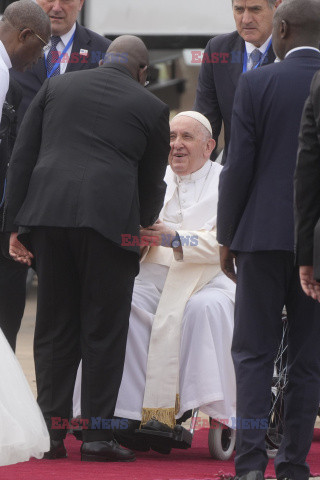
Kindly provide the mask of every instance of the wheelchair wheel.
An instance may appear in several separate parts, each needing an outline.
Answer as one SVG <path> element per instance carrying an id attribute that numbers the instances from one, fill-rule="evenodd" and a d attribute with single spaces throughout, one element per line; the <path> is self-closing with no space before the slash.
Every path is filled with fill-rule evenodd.
<path id="1" fill-rule="evenodd" d="M 271 405 L 268 422 L 268 428 L 266 438 L 267 445 L 273 449 L 278 449 L 283 438 L 284 422 L 284 394 L 287 383 L 287 334 L 288 328 L 286 316 L 284 313 L 282 317 L 283 323 L 283 335 L 275 361 L 271 392 Z"/>
<path id="2" fill-rule="evenodd" d="M 208 436 L 208 442 L 210 454 L 214 459 L 224 461 L 229 459 L 234 451 L 236 434 L 235 430 L 231 429 L 225 425 L 220 423 L 214 419 L 210 419 L 210 428 Z"/>

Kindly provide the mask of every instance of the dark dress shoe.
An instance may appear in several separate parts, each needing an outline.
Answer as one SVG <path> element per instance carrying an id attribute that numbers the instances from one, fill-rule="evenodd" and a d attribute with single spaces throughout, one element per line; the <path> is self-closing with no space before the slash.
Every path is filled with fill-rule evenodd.
<path id="1" fill-rule="evenodd" d="M 49 459 L 51 460 L 65 458 L 67 457 L 67 453 L 63 440 L 52 440 L 51 438 L 50 443 L 50 449 L 49 451 L 44 453 L 44 459 Z"/>
<path id="2" fill-rule="evenodd" d="M 164 444 L 154 440 L 150 442 L 150 448 L 154 451 L 161 454 L 166 455 L 170 454 L 171 453 L 172 447 L 169 445 L 168 444 L 164 445 Z"/>
<path id="3" fill-rule="evenodd" d="M 262 471 L 256 470 L 255 471 L 251 471 L 244 475 L 235 477 L 235 480 L 264 480 L 264 474 Z"/>
<path id="4" fill-rule="evenodd" d="M 173 433 L 174 430 L 167 425 L 157 420 L 153 419 L 152 419 L 142 426 L 143 429 L 151 430 L 159 432 Z"/>
<path id="5" fill-rule="evenodd" d="M 155 434 L 149 437 L 148 435 L 151 449 L 157 452 L 165 455 L 170 454 L 172 447 L 172 439 L 167 437 L 159 436 L 158 438 L 157 433 L 161 435 L 164 434 L 173 434 L 170 437 L 174 434 L 174 430 L 167 425 L 157 420 L 153 419 L 147 422 L 142 427 L 142 431 L 147 430 Z"/>
<path id="6" fill-rule="evenodd" d="M 150 450 L 150 445 L 148 441 L 144 438 L 135 433 L 135 430 L 138 430 L 140 426 L 140 421 L 128 419 L 127 422 L 128 425 L 126 429 L 117 428 L 113 430 L 114 436 L 118 443 L 124 447 L 134 450 L 141 451 L 145 452 Z"/>
<path id="7" fill-rule="evenodd" d="M 136 458 L 133 452 L 120 446 L 116 440 L 112 440 L 110 441 L 106 441 L 84 442 L 81 447 L 81 460 L 84 461 L 107 462 L 130 462 L 135 461 Z"/>

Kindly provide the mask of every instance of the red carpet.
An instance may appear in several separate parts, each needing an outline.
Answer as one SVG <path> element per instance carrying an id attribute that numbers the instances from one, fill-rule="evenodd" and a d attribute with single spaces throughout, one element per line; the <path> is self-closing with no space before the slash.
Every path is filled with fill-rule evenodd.
<path id="1" fill-rule="evenodd" d="M 75 440 L 73 436 L 68 435 L 66 442 L 69 458 L 62 460 L 35 460 L 6 467 L 0 467 L 0 480 L 78 480 L 82 479 L 95 480 L 209 480 L 226 479 L 235 474 L 232 458 L 227 462 L 220 462 L 212 459 L 209 454 L 207 441 L 208 431 L 203 429 L 196 432 L 191 450 L 175 450 L 168 456 L 161 455 L 154 452 L 137 454 L 137 461 L 132 463 L 99 463 L 85 462 L 81 463 L 79 451 L 81 443 Z M 316 429 L 312 446 L 308 459 L 311 470 L 313 476 L 320 476 L 320 429 Z M 270 460 L 266 473 L 266 477 L 275 479 L 273 460 Z"/>

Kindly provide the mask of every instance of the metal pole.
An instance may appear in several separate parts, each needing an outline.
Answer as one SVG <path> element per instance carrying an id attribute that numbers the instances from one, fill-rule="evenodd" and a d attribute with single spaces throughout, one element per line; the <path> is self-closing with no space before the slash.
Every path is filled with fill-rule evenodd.
<path id="1" fill-rule="evenodd" d="M 199 412 L 199 408 L 198 408 L 194 410 L 193 413 L 191 421 L 190 430 L 191 435 L 194 435 L 194 433 L 198 416 Z"/>

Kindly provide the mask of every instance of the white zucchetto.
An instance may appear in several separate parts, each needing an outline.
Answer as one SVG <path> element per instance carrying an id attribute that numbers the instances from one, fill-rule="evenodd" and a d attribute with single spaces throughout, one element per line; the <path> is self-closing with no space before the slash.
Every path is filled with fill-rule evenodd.
<path id="1" fill-rule="evenodd" d="M 181 112 L 174 117 L 173 118 L 171 121 L 172 121 L 178 117 L 183 116 L 187 116 L 196 120 L 202 124 L 209 132 L 211 135 L 212 137 L 212 130 L 211 125 L 209 121 L 205 116 L 198 112 L 194 111 L 183 111 L 185 112 Z"/>

